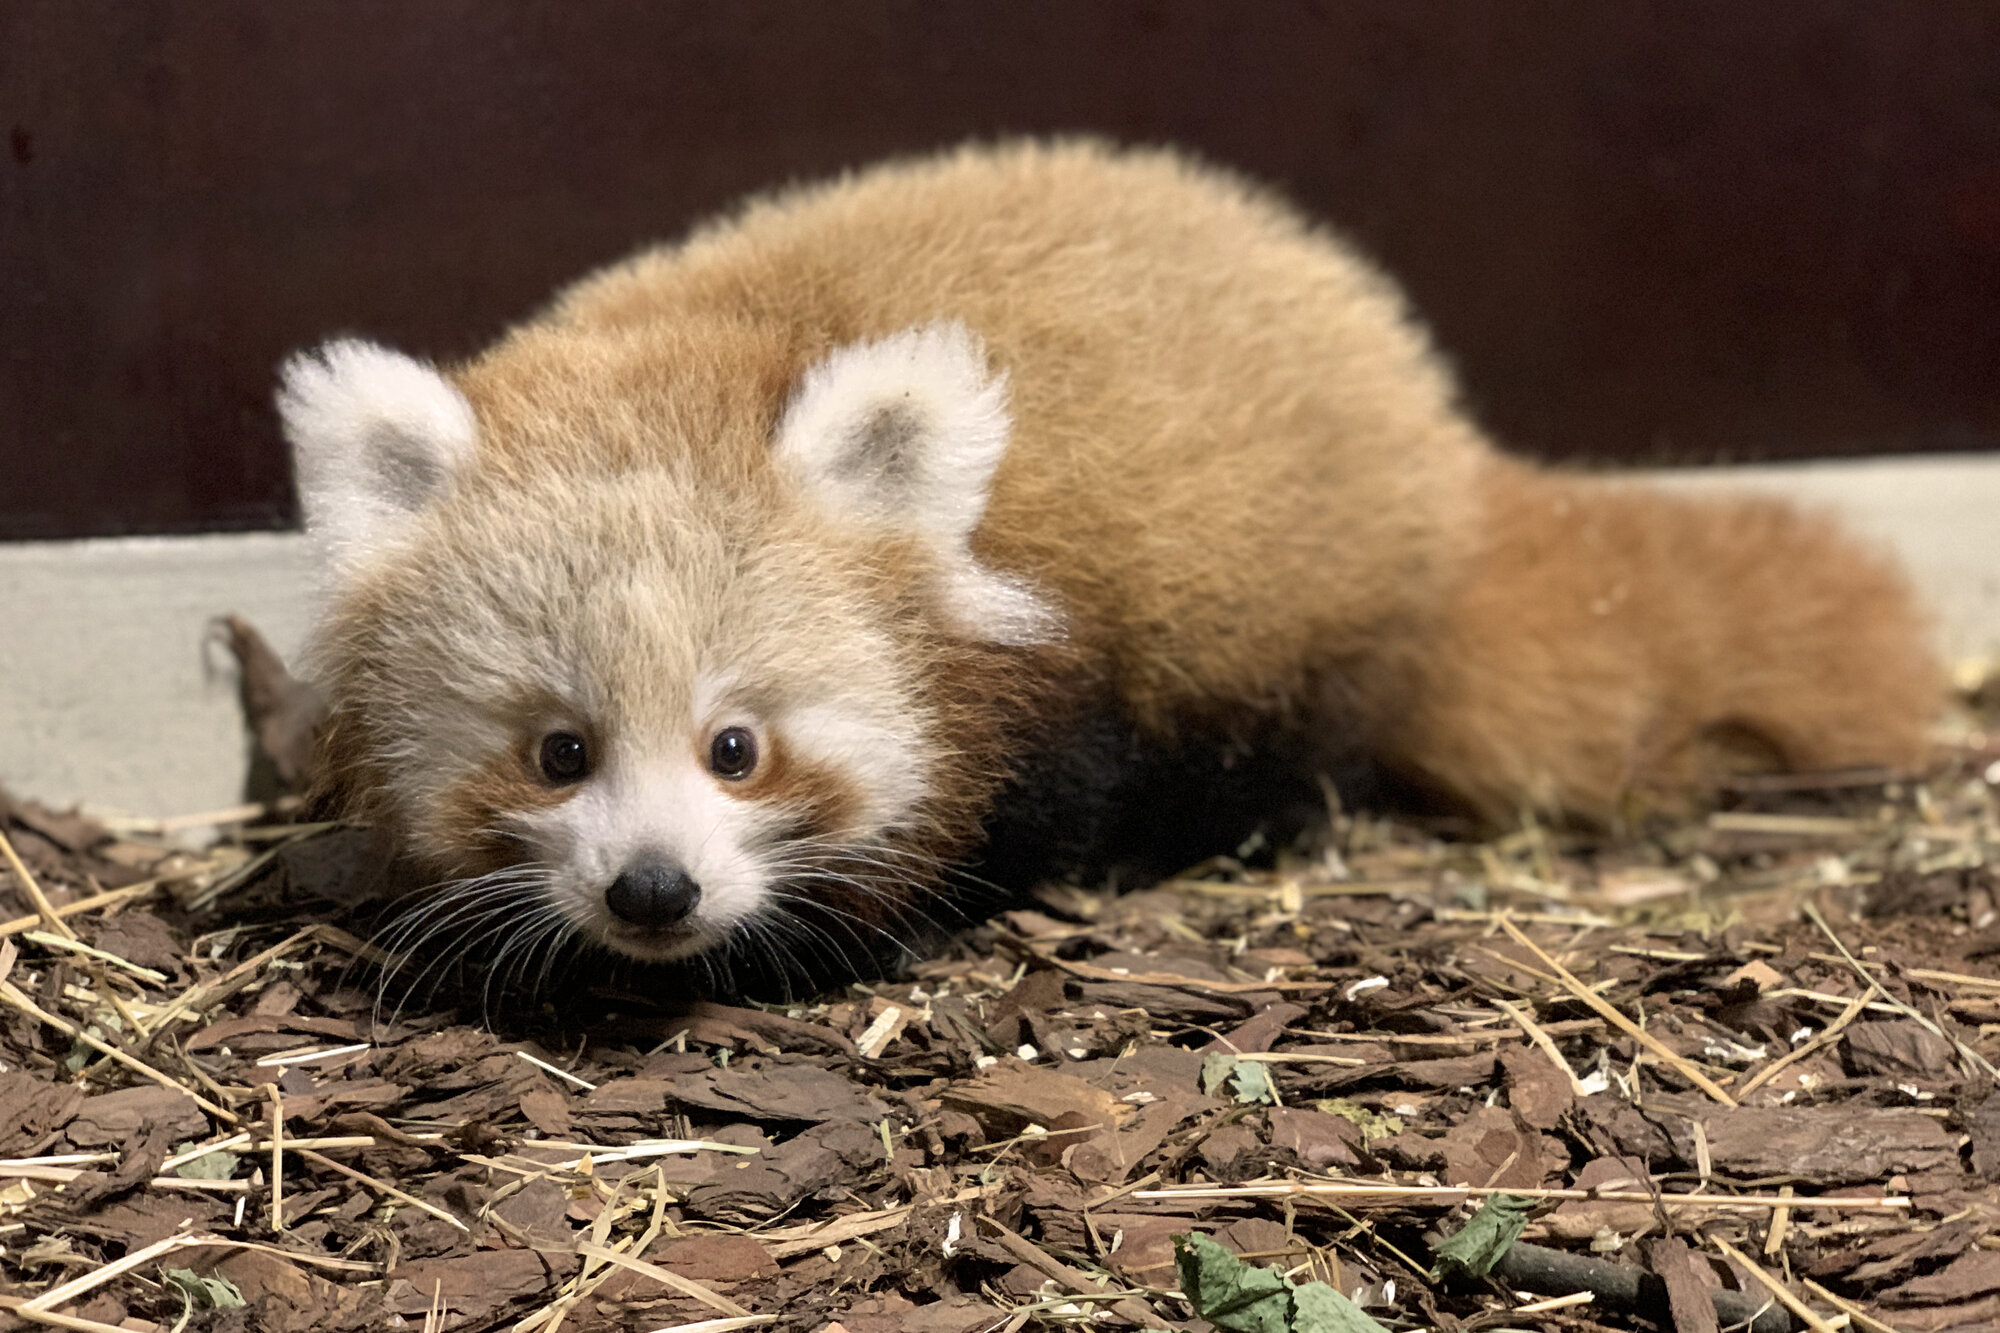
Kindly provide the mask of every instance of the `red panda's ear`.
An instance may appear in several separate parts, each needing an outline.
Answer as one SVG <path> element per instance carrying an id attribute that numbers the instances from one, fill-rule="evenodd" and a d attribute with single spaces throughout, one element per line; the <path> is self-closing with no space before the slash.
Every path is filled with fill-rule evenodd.
<path id="1" fill-rule="evenodd" d="M 838 349 L 804 373 L 778 427 L 774 457 L 815 503 L 834 516 L 874 526 L 899 526 L 923 538 L 940 558 L 943 607 L 958 630 L 971 636 L 1015 645 L 1043 641 L 1055 631 L 1054 614 L 1023 582 L 980 565 L 968 543 L 985 512 L 992 478 L 1005 452 L 1011 427 L 1005 374 L 989 370 L 982 345 L 961 323 L 938 323 Z"/>
<path id="2" fill-rule="evenodd" d="M 393 542 L 414 516 L 449 490 L 455 472 L 474 456 L 477 433 L 472 409 L 462 395 L 432 366 L 374 344 L 352 339 L 335 341 L 294 356 L 284 365 L 276 403 L 293 450 L 294 468 L 308 529 L 330 556 L 337 572 L 345 573 L 374 550 Z"/>

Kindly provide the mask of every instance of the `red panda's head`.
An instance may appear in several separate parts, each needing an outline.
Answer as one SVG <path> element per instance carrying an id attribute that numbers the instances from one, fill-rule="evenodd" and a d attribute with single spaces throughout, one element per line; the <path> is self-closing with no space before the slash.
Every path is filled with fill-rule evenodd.
<path id="1" fill-rule="evenodd" d="M 490 939 L 577 934 L 637 958 L 668 959 L 761 940 L 782 949 L 786 902 L 836 881 L 859 893 L 906 875 L 940 785 L 954 780 L 954 735 L 928 673 L 967 644 L 1029 645 L 1053 633 L 1053 615 L 1030 588 L 979 563 L 969 546 L 1009 433 L 1005 386 L 962 327 L 941 324 L 833 351 L 776 396 L 720 390 L 718 373 L 647 377 L 619 347 L 552 359 L 519 336 L 491 356 L 520 363 L 504 373 L 474 365 L 455 377 L 368 343 L 338 341 L 289 362 L 279 397 L 309 522 L 331 579 L 311 669 L 331 706 L 323 746 L 336 793 L 454 885 L 452 909 L 487 924 Z"/>

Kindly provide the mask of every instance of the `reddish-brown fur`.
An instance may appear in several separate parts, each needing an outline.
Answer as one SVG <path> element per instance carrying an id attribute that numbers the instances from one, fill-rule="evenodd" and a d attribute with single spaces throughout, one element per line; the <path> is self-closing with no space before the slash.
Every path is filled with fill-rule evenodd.
<path id="1" fill-rule="evenodd" d="M 1693 797 L 1733 764 L 1917 764 L 1940 683 L 1918 610 L 1894 569 L 1823 522 L 1766 501 L 1692 501 L 1504 460 L 1469 422 L 1394 287 L 1344 247 L 1259 191 L 1173 156 L 1065 143 L 967 150 L 775 196 L 694 235 L 591 276 L 451 377 L 478 420 L 477 452 L 448 490 L 342 587 L 322 640 L 329 783 L 443 869 L 463 868 L 497 809 L 546 800 L 473 763 L 441 797 L 397 747 L 488 701 L 456 680 L 454 655 L 505 675 L 507 654 L 586 664 L 606 742 L 698 754 L 706 739 L 688 720 L 691 681 L 726 666 L 782 711 L 838 682 L 876 691 L 919 728 L 926 796 L 883 840 L 931 858 L 973 853 L 1001 788 L 1086 700 L 1108 705 L 1143 744 L 1347 726 L 1378 762 L 1501 822 L 1528 808 L 1610 823 L 1642 801 Z M 1060 628 L 1040 645 L 982 640 L 940 606 L 939 554 L 918 538 L 830 513 L 773 462 L 773 437 L 805 374 L 836 349 L 940 321 L 961 321 L 1007 381 L 1012 433 L 970 545 L 982 564 L 1038 591 Z M 865 805 L 870 778 L 788 765 L 781 736 L 772 775 L 833 828 Z M 483 647 L 466 599 L 491 599 L 528 649 Z M 523 754 L 555 719 L 531 709 L 485 720 Z M 629 571 L 653 589 L 650 602 L 604 602 Z"/>
<path id="2" fill-rule="evenodd" d="M 1448 601 L 1438 636 L 1413 664 L 1421 682 L 1406 724 L 1386 738 L 1399 763 L 1500 821 L 1528 807 L 1609 822 L 1630 811 L 1626 802 L 1695 794 L 1732 770 L 1756 767 L 1827 769 L 1869 764 L 1915 767 L 1923 759 L 1925 730 L 1941 698 L 1941 679 L 1908 589 L 1889 562 L 1858 547 L 1829 522 L 1766 499 L 1688 501 L 1601 479 L 1546 473 L 1496 461 L 1486 469 L 1481 540 Z"/>

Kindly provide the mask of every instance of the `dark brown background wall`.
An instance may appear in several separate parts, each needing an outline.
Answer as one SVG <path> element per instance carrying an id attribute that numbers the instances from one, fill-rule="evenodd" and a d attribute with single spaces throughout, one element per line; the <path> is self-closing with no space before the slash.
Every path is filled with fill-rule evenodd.
<path id="1" fill-rule="evenodd" d="M 286 465 L 266 401 L 274 362 L 331 331 L 358 331 L 442 358 L 471 350 L 565 279 L 759 186 L 974 135 L 1082 129 L 1185 144 L 1274 181 L 1375 252 L 1409 287 L 1463 373 L 1472 407 L 1510 445 L 1547 456 L 1657 461 L 1994 446 L 2000 426 L 2000 11 L 1984 3 L 1691 0 L 1366 0 L 1232 4 L 1128 0 L 713 0 L 418 0 L 307 5 L 253 0 L 7 0 L 0 16 L 0 538 L 282 525 L 293 514 Z"/>

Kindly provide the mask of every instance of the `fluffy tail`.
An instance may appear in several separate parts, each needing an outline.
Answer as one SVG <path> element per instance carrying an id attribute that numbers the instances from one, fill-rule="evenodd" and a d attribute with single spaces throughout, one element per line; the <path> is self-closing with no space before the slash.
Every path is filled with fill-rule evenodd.
<path id="1" fill-rule="evenodd" d="M 1416 705 L 1389 750 L 1411 777 L 1460 798 L 1490 820 L 1511 821 L 1527 808 L 1610 824 L 1666 801 L 1677 805 L 1734 771 L 1919 765 L 1944 686 L 1922 615 L 1898 570 L 1821 519 L 1763 499 L 1695 500 L 1497 461 L 1486 478 L 1484 539 L 1448 607 L 1442 630 L 1415 662 Z"/>

